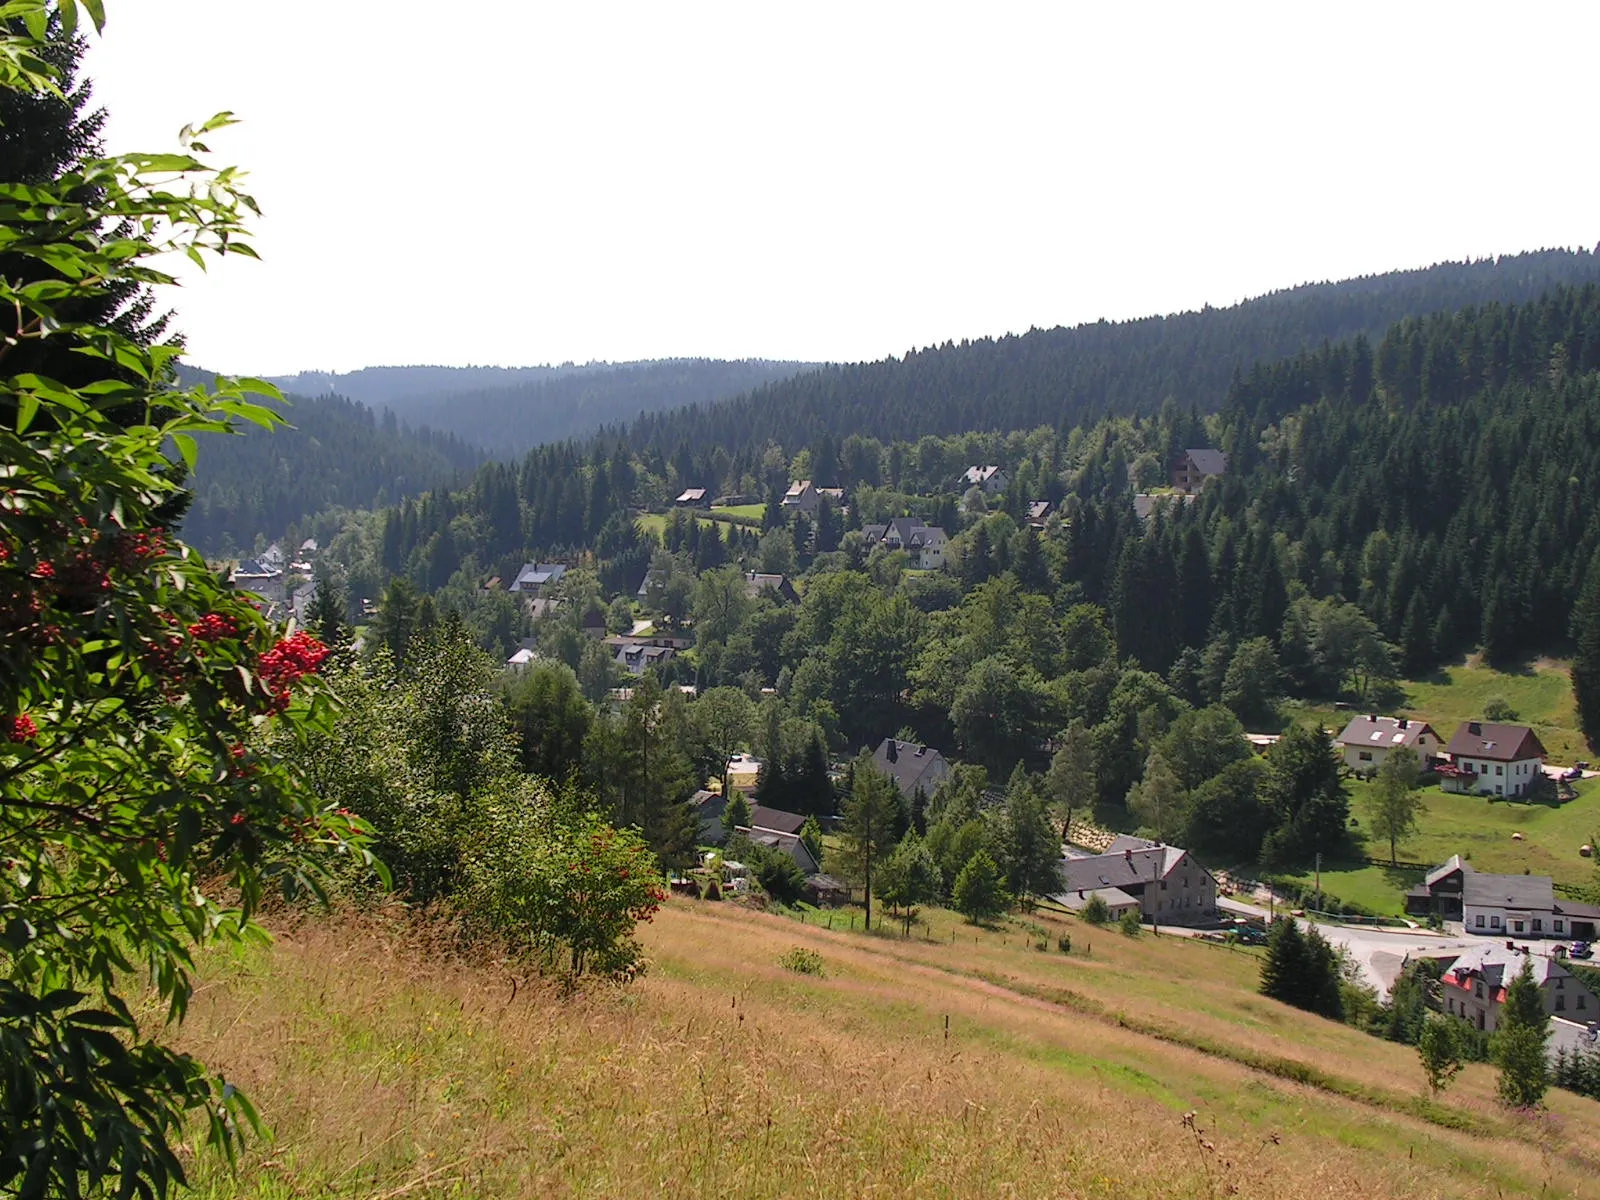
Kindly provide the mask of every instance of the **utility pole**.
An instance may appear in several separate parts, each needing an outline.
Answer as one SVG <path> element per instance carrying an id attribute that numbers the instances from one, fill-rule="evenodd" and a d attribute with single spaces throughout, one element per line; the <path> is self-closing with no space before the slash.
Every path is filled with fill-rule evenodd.
<path id="1" fill-rule="evenodd" d="M 1159 894 L 1159 878 L 1164 857 L 1164 848 L 1161 855 L 1154 860 L 1152 890 L 1155 894 L 1156 904 L 1152 909 L 1152 933 L 1159 936 L 1159 919 L 1158 915 L 1160 903 Z"/>
<path id="2" fill-rule="evenodd" d="M 1314 885 L 1317 908 L 1320 912 L 1320 872 L 1322 855 L 1319 850 L 1315 855 L 1315 883 Z"/>

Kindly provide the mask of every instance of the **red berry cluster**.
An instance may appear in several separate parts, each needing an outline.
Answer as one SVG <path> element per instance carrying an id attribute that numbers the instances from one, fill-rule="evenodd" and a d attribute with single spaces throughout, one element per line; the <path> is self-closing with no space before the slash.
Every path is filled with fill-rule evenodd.
<path id="1" fill-rule="evenodd" d="M 165 556 L 169 550 L 164 531 L 157 528 L 148 531 L 134 532 L 120 532 L 107 539 L 106 559 L 108 564 L 124 570 L 134 569 L 149 559 Z"/>
<path id="2" fill-rule="evenodd" d="M 280 712 L 288 706 L 290 688 L 303 676 L 315 672 L 330 653 L 326 645 L 302 630 L 288 638 L 280 640 L 273 648 L 262 655 L 258 667 L 258 674 L 272 696 L 271 711 Z"/>
<path id="3" fill-rule="evenodd" d="M 191 638 L 201 641 L 214 642 L 237 636 L 240 628 L 234 619 L 217 613 L 208 613 L 198 621 L 188 626 L 187 632 Z"/>
<path id="4" fill-rule="evenodd" d="M 0 718 L 0 729 L 3 729 L 8 740 L 15 743 L 27 742 L 37 736 L 38 730 L 36 723 L 26 713 L 14 717 Z"/>

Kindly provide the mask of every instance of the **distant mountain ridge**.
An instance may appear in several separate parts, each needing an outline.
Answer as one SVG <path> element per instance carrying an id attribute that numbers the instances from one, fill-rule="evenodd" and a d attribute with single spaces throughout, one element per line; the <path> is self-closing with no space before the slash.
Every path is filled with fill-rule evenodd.
<path id="1" fill-rule="evenodd" d="M 854 434 L 888 440 L 1087 423 L 1107 414 L 1154 414 L 1168 397 L 1203 413 L 1220 410 L 1237 373 L 1248 372 L 1256 362 L 1286 359 L 1325 343 L 1361 336 L 1375 340 L 1402 318 L 1496 302 L 1521 304 L 1556 286 L 1600 282 L 1600 254 L 1556 249 L 1468 262 L 1456 262 L 1279 290 L 1232 306 L 1117 322 L 1106 321 L 928 347 L 897 359 L 832 366 L 763 386 L 737 399 L 648 414 L 610 431 L 637 449 L 651 448 L 670 455 L 682 444 L 701 450 L 716 444 L 737 458 L 774 441 L 792 452 L 826 437 L 843 438 Z"/>
<path id="2" fill-rule="evenodd" d="M 447 433 L 500 457 L 520 454 L 536 445 L 586 436 L 605 425 L 631 421 L 643 414 L 688 405 L 718 402 L 814 368 L 815 364 L 761 360 L 679 359 L 521 367 L 371 367 L 343 374 L 311 371 L 269 378 L 288 395 L 340 395 L 379 410 L 388 410 L 408 424 Z"/>

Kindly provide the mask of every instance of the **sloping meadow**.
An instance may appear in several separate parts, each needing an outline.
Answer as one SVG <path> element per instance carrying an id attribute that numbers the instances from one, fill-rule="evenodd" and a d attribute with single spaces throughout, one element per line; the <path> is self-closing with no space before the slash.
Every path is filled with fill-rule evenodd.
<path id="1" fill-rule="evenodd" d="M 721 905 L 674 900 L 645 932 L 654 969 L 632 987 L 565 994 L 492 963 L 464 963 L 428 946 L 408 922 L 383 913 L 283 926 L 274 947 L 211 965 L 183 1035 L 186 1046 L 246 1088 L 277 1134 L 245 1155 L 238 1176 L 203 1155 L 192 1166 L 203 1197 L 737 1195 L 1096 1196 L 1419 1197 L 1583 1194 L 1600 1162 L 1600 1107 L 1562 1092 L 1534 1119 L 1497 1109 L 1490 1069 L 1474 1066 L 1439 1105 L 1426 1103 L 1415 1053 L 1256 997 L 1253 956 L 1174 937 L 1133 939 L 1046 916 L 979 931 L 938 912 L 923 937 L 863 936 Z M 797 945 L 818 952 L 824 975 L 795 974 L 778 961 Z"/>

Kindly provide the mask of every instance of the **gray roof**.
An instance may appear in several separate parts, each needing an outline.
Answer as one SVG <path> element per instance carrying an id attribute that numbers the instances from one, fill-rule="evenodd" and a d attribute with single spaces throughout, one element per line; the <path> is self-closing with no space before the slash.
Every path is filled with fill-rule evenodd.
<path id="1" fill-rule="evenodd" d="M 930 796 L 949 772 L 949 765 L 938 750 L 919 744 L 886 737 L 873 754 L 874 767 L 894 780 L 902 793 L 908 796 L 920 788 Z"/>
<path id="2" fill-rule="evenodd" d="M 1076 889 L 1062 893 L 1054 898 L 1071 911 L 1080 911 L 1089 899 L 1098 897 L 1110 908 L 1115 909 L 1131 905 L 1136 907 L 1140 906 L 1140 900 L 1119 888 L 1113 887 L 1099 887 L 1080 890 Z"/>
<path id="3" fill-rule="evenodd" d="M 1411 719 L 1365 714 L 1352 719 L 1337 739 L 1340 744 L 1387 749 L 1397 746 L 1414 746 L 1423 731 L 1438 736 L 1426 722 Z"/>
<path id="4" fill-rule="evenodd" d="M 1548 876 L 1491 874 L 1478 872 L 1468 867 L 1464 870 L 1463 889 L 1463 903 L 1467 905 L 1543 910 L 1548 911 L 1555 905 L 1552 879 Z"/>
<path id="5" fill-rule="evenodd" d="M 721 822 L 722 816 L 727 804 L 727 798 L 721 794 L 702 789 L 695 792 L 690 801 L 699 822 L 699 841 L 712 844 L 721 844 L 726 838 Z"/>
<path id="6" fill-rule="evenodd" d="M 750 823 L 752 827 L 783 833 L 798 833 L 806 819 L 803 815 L 792 813 L 761 805 L 752 805 Z"/>
<path id="7" fill-rule="evenodd" d="M 1450 972 L 1458 976 L 1479 976 L 1492 988 L 1504 987 L 1520 972 L 1523 961 L 1529 961 L 1532 965 L 1534 982 L 1542 986 L 1549 979 L 1572 976 L 1553 956 L 1524 954 L 1519 950 L 1507 950 L 1503 943 L 1496 942 L 1467 950 L 1450 966 Z"/>
<path id="8" fill-rule="evenodd" d="M 519 589 L 525 586 L 537 587 L 556 582 L 566 573 L 567 567 L 563 564 L 539 563 L 524 563 L 513 583 L 513 589 Z"/>
<path id="9" fill-rule="evenodd" d="M 783 833 L 755 827 L 739 827 L 752 843 L 781 851 L 789 855 L 806 875 L 815 874 L 819 869 L 820 865 L 801 839 L 795 834 Z"/>
<path id="10" fill-rule="evenodd" d="M 1184 856 L 1185 852 L 1177 847 L 1150 844 L 1142 839 L 1120 838 L 1113 842 L 1114 849 L 1102 854 L 1079 858 L 1064 858 L 1059 865 L 1064 891 L 1091 890 L 1099 888 L 1123 888 L 1145 884 L 1167 876 Z M 1144 843 L 1138 848 L 1127 843 Z"/>
<path id="11" fill-rule="evenodd" d="M 1219 450 L 1204 448 L 1188 448 L 1185 452 L 1193 466 L 1204 475 L 1222 475 L 1226 469 L 1226 455 Z"/>

